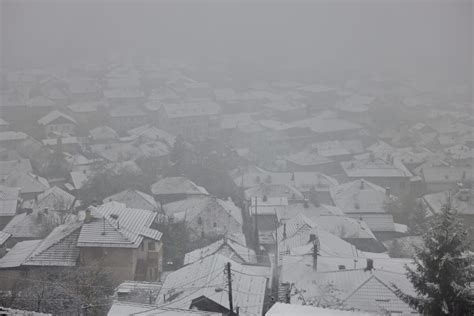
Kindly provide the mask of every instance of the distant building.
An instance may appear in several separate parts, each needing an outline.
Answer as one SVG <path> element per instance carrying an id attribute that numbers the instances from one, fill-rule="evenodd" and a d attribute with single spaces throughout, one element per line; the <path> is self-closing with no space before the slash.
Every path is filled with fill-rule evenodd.
<path id="1" fill-rule="evenodd" d="M 385 189 L 368 181 L 361 179 L 335 186 L 330 189 L 331 195 L 335 205 L 341 209 L 347 216 L 366 222 L 368 226 L 377 237 L 379 239 L 384 240 L 399 237 L 407 232 L 405 226 L 394 223 L 392 214 L 387 213 L 386 206 L 395 199 L 391 194 L 389 189 Z"/>
<path id="2" fill-rule="evenodd" d="M 109 113 L 109 118 L 110 126 L 119 133 L 123 133 L 128 130 L 132 128 L 140 126 L 146 123 L 148 119 L 146 113 L 138 107 L 134 106 L 119 106 L 121 107 L 112 108 Z"/>
<path id="3" fill-rule="evenodd" d="M 392 157 L 389 161 L 371 156 L 367 159 L 363 159 L 341 162 L 342 168 L 348 180 L 364 179 L 381 187 L 390 189 L 391 194 L 399 196 L 407 195 L 410 191 L 410 179 L 412 176 L 411 172 L 396 158 Z"/>
<path id="4" fill-rule="evenodd" d="M 158 201 L 163 204 L 176 201 L 185 199 L 189 197 L 198 196 L 205 196 L 209 195 L 205 188 L 197 185 L 190 180 L 184 177 L 167 177 L 157 181 L 157 182 L 152 185 L 151 191 L 154 196 L 156 201 Z"/>
<path id="5" fill-rule="evenodd" d="M 104 203 L 113 201 L 125 204 L 127 207 L 137 209 L 142 209 L 151 211 L 155 212 L 160 211 L 160 206 L 156 202 L 153 197 L 147 194 L 137 190 L 132 189 L 128 189 L 108 197 L 104 199 Z"/>
<path id="6" fill-rule="evenodd" d="M 459 183 L 463 183 L 466 185 L 472 185 L 474 182 L 474 172 L 472 168 L 467 168 L 444 166 L 437 166 L 433 167 L 424 167 L 419 170 L 421 176 L 425 185 L 427 193 L 434 193 L 446 191 L 456 189 Z"/>
<path id="7" fill-rule="evenodd" d="M 38 124 L 44 128 L 45 135 L 51 135 L 49 134 L 58 135 L 74 135 L 77 124 L 76 120 L 68 115 L 65 114 L 58 111 L 52 111 L 38 120 Z"/>
<path id="8" fill-rule="evenodd" d="M 218 199 L 214 197 L 206 196 L 196 196 L 182 200 L 166 204 L 163 207 L 166 215 L 173 218 L 173 222 L 184 222 L 189 234 L 191 241 L 197 241 L 206 238 L 214 238 L 223 236 L 227 234 L 242 233 L 243 225 L 242 210 L 231 201 L 226 201 Z"/>
<path id="9" fill-rule="evenodd" d="M 181 135 L 184 139 L 195 140 L 217 137 L 220 127 L 220 107 L 216 103 L 208 101 L 196 101 L 179 104 L 164 104 L 161 108 L 160 119 L 159 126 L 175 135 Z"/>

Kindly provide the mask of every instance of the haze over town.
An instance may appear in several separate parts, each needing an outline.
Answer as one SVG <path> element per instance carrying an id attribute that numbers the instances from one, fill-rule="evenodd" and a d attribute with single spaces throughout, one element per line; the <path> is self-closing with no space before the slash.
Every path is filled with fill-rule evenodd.
<path id="1" fill-rule="evenodd" d="M 472 0 L 398 1 L 211 1 L 1 0 L 0 169 L 0 311 L 9 315 L 295 315 L 471 315 L 474 310 L 474 209 L 472 185 L 474 176 L 473 49 Z"/>

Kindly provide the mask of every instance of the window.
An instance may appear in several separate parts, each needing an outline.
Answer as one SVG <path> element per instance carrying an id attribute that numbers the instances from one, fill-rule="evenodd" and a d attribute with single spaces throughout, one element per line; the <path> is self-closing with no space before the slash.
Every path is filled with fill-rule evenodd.
<path id="1" fill-rule="evenodd" d="M 217 223 L 215 221 L 213 224 L 214 229 L 216 226 L 217 228 Z"/>
<path id="2" fill-rule="evenodd" d="M 148 244 L 148 249 L 149 251 L 153 251 L 156 250 L 155 243 L 154 241 L 149 241 Z"/>
<path id="3" fill-rule="evenodd" d="M 142 241 L 141 246 L 141 251 L 145 250 L 144 249 L 144 244 Z"/>

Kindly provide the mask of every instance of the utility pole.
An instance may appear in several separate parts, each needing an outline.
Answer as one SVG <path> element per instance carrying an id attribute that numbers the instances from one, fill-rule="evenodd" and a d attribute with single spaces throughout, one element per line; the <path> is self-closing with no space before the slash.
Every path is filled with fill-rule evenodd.
<path id="1" fill-rule="evenodd" d="M 229 315 L 232 316 L 234 315 L 233 308 L 232 288 L 232 283 L 231 268 L 231 264 L 232 263 L 228 262 L 225 267 L 225 270 L 227 274 L 228 288 L 229 309 L 230 311 Z"/>

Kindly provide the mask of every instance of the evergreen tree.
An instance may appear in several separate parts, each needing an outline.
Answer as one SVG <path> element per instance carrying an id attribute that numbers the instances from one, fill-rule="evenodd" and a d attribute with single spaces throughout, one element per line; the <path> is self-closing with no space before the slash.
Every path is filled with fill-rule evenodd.
<path id="1" fill-rule="evenodd" d="M 407 275 L 416 290 L 418 297 L 409 296 L 397 288 L 397 295 L 411 306 L 426 315 L 467 315 L 474 310 L 474 298 L 469 283 L 474 279 L 474 271 L 467 241 L 467 232 L 457 218 L 456 210 L 452 209 L 451 201 L 449 197 L 440 214 L 436 215 L 431 224 L 431 229 L 423 235 L 424 247 L 417 250 L 414 260 L 415 269 L 407 267 Z"/>

